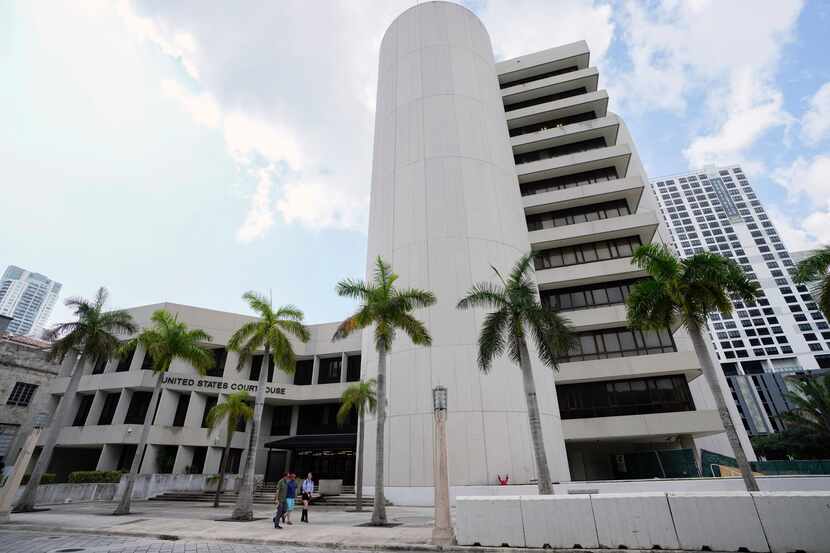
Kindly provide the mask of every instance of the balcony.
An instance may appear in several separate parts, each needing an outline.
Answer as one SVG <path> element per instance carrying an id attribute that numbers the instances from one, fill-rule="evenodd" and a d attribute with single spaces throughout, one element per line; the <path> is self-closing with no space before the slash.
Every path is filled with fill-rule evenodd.
<path id="1" fill-rule="evenodd" d="M 583 41 L 578 41 L 538 52 L 502 61 L 496 64 L 499 82 L 504 86 L 508 86 L 512 82 L 524 80 L 535 77 L 542 77 L 553 72 L 562 71 L 572 67 L 579 69 L 588 68 L 590 55 L 587 43 Z"/>
<path id="2" fill-rule="evenodd" d="M 594 92 L 587 92 L 583 94 L 506 112 L 507 127 L 511 129 L 544 122 L 549 120 L 572 116 L 592 110 L 598 118 L 607 116 L 608 94 L 603 90 Z"/>
<path id="3" fill-rule="evenodd" d="M 611 167 L 615 169 L 618 176 L 626 176 L 631 154 L 631 148 L 626 144 L 618 144 L 612 146 L 531 162 L 521 164 L 516 166 L 519 183 L 523 183 L 541 180 L 575 173 L 579 173 Z"/>
<path id="4" fill-rule="evenodd" d="M 631 265 L 631 257 L 615 259 L 554 268 L 537 270 L 536 276 L 540 289 L 549 289 L 594 284 L 619 280 L 646 277 L 646 273 Z"/>
<path id="5" fill-rule="evenodd" d="M 599 137 L 603 137 L 608 145 L 616 145 L 620 122 L 616 115 L 610 115 L 605 117 L 563 125 L 554 126 L 531 133 L 522 134 L 511 138 L 511 144 L 515 155 L 533 151 L 556 147 L 573 142 L 587 140 Z"/>
<path id="6" fill-rule="evenodd" d="M 658 441 L 672 438 L 681 435 L 689 435 L 695 437 L 703 437 L 724 432 L 717 410 L 688 411 L 622 416 L 562 420 L 563 437 L 567 441 L 599 441 L 633 439 Z"/>
<path id="7" fill-rule="evenodd" d="M 511 105 L 526 102 L 537 98 L 581 88 L 589 92 L 596 92 L 598 82 L 598 72 L 596 68 L 580 69 L 516 84 L 509 83 L 502 88 L 502 97 L 506 108 Z"/>
<path id="8" fill-rule="evenodd" d="M 657 229 L 659 222 L 654 212 L 642 211 L 629 215 L 533 231 L 528 233 L 532 250 L 536 251 L 572 245 L 635 235 L 639 236 L 642 244 L 650 243 Z"/>
<path id="9" fill-rule="evenodd" d="M 594 381 L 615 380 L 627 378 L 665 376 L 675 374 L 685 374 L 688 382 L 694 379 L 701 374 L 700 364 L 696 354 L 692 351 L 679 351 L 673 352 L 634 356 L 563 363 L 559 364 L 559 370 L 555 375 L 556 384 L 570 384 Z M 598 308 L 575 313 L 584 313 L 588 314 L 592 311 L 601 311 L 608 308 Z"/>
<path id="10" fill-rule="evenodd" d="M 642 178 L 637 176 L 608 180 L 587 183 L 558 190 L 526 195 L 521 198 L 527 215 L 550 211 L 568 209 L 576 207 L 620 199 L 628 200 L 629 209 L 633 212 L 637 210 L 645 184 Z"/>

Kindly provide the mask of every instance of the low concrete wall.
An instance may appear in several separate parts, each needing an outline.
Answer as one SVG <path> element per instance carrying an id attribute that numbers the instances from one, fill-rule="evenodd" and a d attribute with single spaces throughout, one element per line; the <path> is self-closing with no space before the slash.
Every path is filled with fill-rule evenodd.
<path id="1" fill-rule="evenodd" d="M 214 475 L 192 474 L 144 474 L 137 476 L 132 495 L 133 500 L 148 499 L 169 491 L 189 491 L 193 492 L 206 491 L 215 491 L 218 483 L 218 476 Z M 241 480 L 238 475 L 226 475 L 223 490 L 235 490 Z M 117 496 L 121 495 L 126 485 L 126 476 L 123 476 L 118 486 Z"/>
<path id="2" fill-rule="evenodd" d="M 687 492 L 737 492 L 746 490 L 740 477 L 728 478 L 715 478 L 660 479 L 638 480 L 580 481 L 558 483 L 554 484 L 554 494 L 585 493 L 640 493 L 653 492 L 664 493 Z M 761 491 L 830 491 L 830 476 L 763 476 L 757 478 Z M 450 501 L 453 506 L 457 496 L 483 496 L 536 495 L 538 488 L 534 485 L 516 485 L 494 486 L 450 486 Z M 433 488 L 429 485 L 424 487 L 385 487 L 386 498 L 394 504 L 401 506 L 433 506 Z M 364 485 L 364 494 L 370 496 L 374 495 L 374 487 Z"/>
<path id="3" fill-rule="evenodd" d="M 36 502 L 37 505 L 50 505 L 68 503 L 99 501 L 109 501 L 113 499 L 119 484 L 113 483 L 92 483 L 90 484 L 51 484 L 38 486 Z M 20 498 L 25 487 L 21 485 L 16 494 L 16 500 Z"/>
<path id="4" fill-rule="evenodd" d="M 797 492 L 657 493 L 646 493 L 551 496 L 458 497 L 456 513 L 456 536 L 460 545 L 568 548 L 581 547 L 705 550 L 786 553 L 801 551 L 808 553 L 827 553 L 830 542 L 830 492 Z"/>

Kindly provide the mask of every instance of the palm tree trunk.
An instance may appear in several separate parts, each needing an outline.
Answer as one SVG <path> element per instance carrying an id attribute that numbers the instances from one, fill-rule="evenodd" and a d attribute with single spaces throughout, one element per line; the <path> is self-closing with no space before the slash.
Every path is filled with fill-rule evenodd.
<path id="1" fill-rule="evenodd" d="M 553 491 L 541 425 L 541 421 L 529 352 L 525 338 L 520 337 L 521 368 L 528 415 L 537 471 L 539 495 L 552 495 Z"/>
<path id="2" fill-rule="evenodd" d="M 164 371 L 157 373 L 156 378 L 157 378 L 145 418 L 138 446 L 133 459 L 130 472 L 127 476 L 126 486 L 119 503 L 112 515 L 126 515 L 130 513 L 132 495 L 135 483 L 149 438 L 149 435 L 160 394 L 162 379 Z"/>
<path id="3" fill-rule="evenodd" d="M 260 371 L 255 402 L 254 416 L 251 421 L 251 425 L 242 481 L 240 487 L 236 504 L 231 517 L 236 520 L 249 521 L 253 519 L 253 498 L 255 482 L 255 457 L 259 442 L 259 430 L 263 413 L 269 361 L 270 349 L 266 341 L 264 353 L 263 364 Z"/>
<path id="4" fill-rule="evenodd" d="M 700 326 L 693 322 L 689 322 L 687 326 L 691 338 L 705 378 L 710 387 L 713 394 L 718 412 L 746 487 L 747 491 L 759 491 L 758 485 L 745 454 L 743 447 L 739 439 L 733 422 L 727 407 L 714 365 L 709 354 Z"/>
<path id="5" fill-rule="evenodd" d="M 234 431 L 231 425 L 230 415 L 228 416 L 228 422 L 226 442 L 223 454 L 222 462 L 220 468 L 219 480 L 214 500 L 214 507 L 218 508 L 219 504 L 228 463 L 229 452 Z"/>
<path id="6" fill-rule="evenodd" d="M 381 345 L 378 349 L 377 401 L 376 455 L 373 510 L 371 524 L 380 526 L 387 524 L 387 518 L 385 506 L 384 481 L 384 433 L 386 417 L 386 348 Z"/>
<path id="7" fill-rule="evenodd" d="M 356 484 L 356 511 L 362 511 L 362 502 L 363 496 L 362 492 L 363 478 L 363 458 L 364 426 L 365 426 L 363 409 L 359 410 L 358 427 L 358 444 Z"/>
<path id="8" fill-rule="evenodd" d="M 60 399 L 54 415 L 52 419 L 40 454 L 22 495 L 15 508 L 15 512 L 30 512 L 34 510 L 37 496 L 37 491 L 41 478 L 48 468 L 59 434 L 65 423 L 69 406 L 73 404 L 78 388 L 80 377 L 82 376 L 85 356 L 79 354 L 76 358 L 71 377 L 66 390 Z"/>

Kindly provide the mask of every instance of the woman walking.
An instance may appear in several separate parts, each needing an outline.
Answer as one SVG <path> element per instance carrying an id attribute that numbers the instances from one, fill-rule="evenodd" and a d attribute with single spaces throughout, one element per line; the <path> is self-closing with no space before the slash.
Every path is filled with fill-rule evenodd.
<path id="1" fill-rule="evenodd" d="M 311 473 L 308 473 L 306 479 L 302 482 L 301 491 L 301 497 L 303 504 L 301 522 L 309 523 L 308 516 L 308 508 L 314 489 L 314 484 Z"/>

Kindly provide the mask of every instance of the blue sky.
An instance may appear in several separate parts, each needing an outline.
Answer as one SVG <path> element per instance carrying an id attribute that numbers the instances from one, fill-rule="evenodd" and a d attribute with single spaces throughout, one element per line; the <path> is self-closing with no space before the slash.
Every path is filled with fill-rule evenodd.
<path id="1" fill-rule="evenodd" d="M 0 265 L 17 264 L 63 282 L 65 294 L 90 296 L 100 284 L 110 288 L 114 304 L 121 307 L 166 301 L 244 312 L 241 294 L 249 289 L 272 293 L 276 303 L 297 303 L 313 323 L 345 317 L 352 304 L 334 296 L 334 282 L 345 276 L 361 277 L 364 273 L 377 51 L 383 30 L 412 1 L 310 2 L 91 2 L 0 2 L 0 220 L 7 231 L 0 240 Z M 582 39 L 587 40 L 615 111 L 627 120 L 649 173 L 656 177 L 711 163 L 742 163 L 790 248 L 799 249 L 830 241 L 830 40 L 830 6 L 827 2 L 769 1 L 614 2 L 563 0 L 468 1 L 489 29 L 499 59 Z M 53 320 L 66 318 L 66 310 L 57 308 Z"/>

